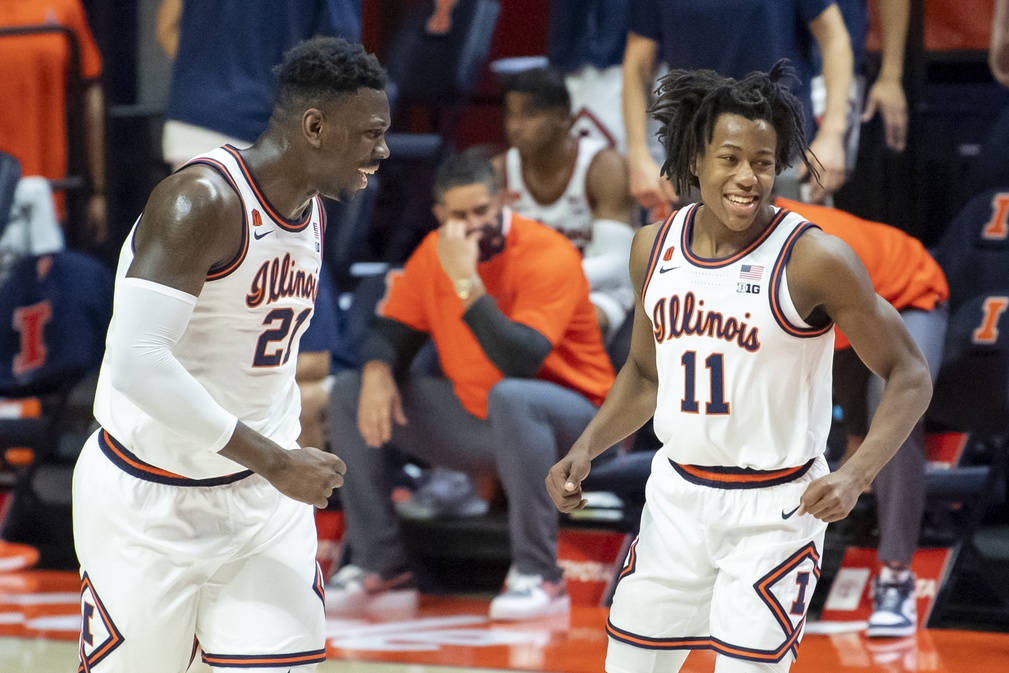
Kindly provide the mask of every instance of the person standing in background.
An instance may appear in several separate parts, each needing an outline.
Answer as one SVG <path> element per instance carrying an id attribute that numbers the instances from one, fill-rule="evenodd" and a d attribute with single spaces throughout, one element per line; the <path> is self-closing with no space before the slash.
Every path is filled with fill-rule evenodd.
<path id="1" fill-rule="evenodd" d="M 754 70 L 769 70 L 778 59 L 787 58 L 796 70 L 800 81 L 794 92 L 804 108 L 803 122 L 809 141 L 809 152 L 819 164 L 819 180 L 811 183 L 810 198 L 818 202 L 838 189 L 845 180 L 844 134 L 853 69 L 853 58 L 848 33 L 835 0 L 761 0 L 740 4 L 727 0 L 632 0 L 628 35 L 623 64 L 623 108 L 632 195 L 646 209 L 659 208 L 656 213 L 668 214 L 669 204 L 678 204 L 682 195 L 676 194 L 670 183 L 660 177 L 659 165 L 649 148 L 647 109 L 659 62 L 676 69 L 710 69 L 723 76 L 741 79 Z M 815 124 L 811 106 L 810 79 L 817 73 L 813 40 L 819 48 L 826 91 L 825 111 L 819 124 Z M 809 175 L 801 164 L 793 180 L 801 180 Z"/>
<path id="2" fill-rule="evenodd" d="M 862 219 L 841 210 L 777 198 L 774 205 L 795 212 L 850 245 L 865 266 L 876 292 L 898 311 L 906 329 L 927 360 L 933 385 L 941 364 L 949 312 L 946 301 L 950 292 L 942 269 L 919 240 L 894 227 Z M 925 504 L 926 455 L 924 419 L 920 419 L 893 458 L 879 472 L 871 485 L 877 505 L 879 540 L 877 556 L 882 568 L 873 583 L 873 610 L 868 621 L 868 637 L 899 637 L 913 634 L 917 628 L 916 581 L 911 565 L 917 546 Z M 868 370 L 843 334 L 836 330 L 833 372 L 834 400 L 842 409 L 847 442 L 845 461 L 858 450 L 881 401 L 884 381 Z"/>
<path id="3" fill-rule="evenodd" d="M 271 69 L 297 41 L 318 35 L 342 37 L 352 42 L 361 40 L 361 0 L 162 0 L 158 13 L 156 35 L 159 43 L 174 63 L 162 141 L 163 158 L 174 170 L 194 156 L 226 143 L 247 148 L 266 129 L 272 108 L 274 82 Z"/>
<path id="4" fill-rule="evenodd" d="M 68 239 L 88 247 L 105 241 L 107 234 L 107 211 L 105 191 L 105 103 L 100 78 L 102 70 L 101 58 L 80 0 L 0 0 L 0 28 L 31 31 L 39 29 L 45 32 L 0 36 L 0 100 L 0 148 L 20 160 L 23 175 L 44 177 L 57 183 L 54 189 L 57 215 L 64 225 L 86 226 L 85 236 L 69 231 Z M 68 177 L 68 144 L 74 140 L 67 135 L 67 111 L 70 104 L 82 104 L 87 200 L 86 223 L 67 223 L 66 199 L 57 182 Z M 66 99 L 74 57 L 67 38 L 51 29 L 68 29 L 76 39 L 83 93 L 80 101 Z"/>

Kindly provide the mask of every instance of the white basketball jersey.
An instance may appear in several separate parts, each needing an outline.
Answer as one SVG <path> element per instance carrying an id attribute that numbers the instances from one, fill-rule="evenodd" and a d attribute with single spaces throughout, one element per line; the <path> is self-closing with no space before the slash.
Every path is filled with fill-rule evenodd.
<path id="1" fill-rule="evenodd" d="M 532 194 L 524 182 L 522 175 L 521 159 L 517 148 L 510 148 L 506 154 L 506 188 L 514 199 L 511 203 L 512 210 L 522 216 L 539 221 L 564 234 L 582 252 L 592 240 L 592 208 L 587 196 L 586 177 L 590 166 L 597 153 L 606 148 L 606 144 L 595 138 L 581 137 L 577 142 L 575 165 L 570 179 L 562 195 L 552 203 L 546 204 L 540 203 Z"/>
<path id="2" fill-rule="evenodd" d="M 792 304 L 784 271 L 796 239 L 812 225 L 796 214 L 779 208 L 766 232 L 746 249 L 723 259 L 703 259 L 690 252 L 694 219 L 699 207 L 694 205 L 675 212 L 660 228 L 651 255 L 642 295 L 643 305 L 653 324 L 659 381 L 654 429 L 667 458 L 679 464 L 772 470 L 802 465 L 825 450 L 831 418 L 832 325 L 814 329 L 804 322 Z"/>
<path id="3" fill-rule="evenodd" d="M 304 217 L 297 221 L 283 218 L 264 198 L 254 178 L 235 149 L 226 145 L 190 161 L 212 167 L 226 178 L 244 203 L 242 249 L 233 261 L 210 270 L 187 328 L 173 354 L 222 407 L 253 429 L 284 447 L 294 448 L 300 432 L 300 397 L 295 378 L 299 341 L 310 321 L 317 292 L 324 227 L 324 212 L 319 198 L 314 198 Z M 195 444 L 151 417 L 110 386 L 107 360 L 102 366 L 95 400 L 95 417 L 112 438 L 134 455 L 130 458 L 190 479 L 210 479 L 244 471 L 243 466 Z M 134 228 L 121 250 L 116 279 L 123 279 L 133 259 Z M 112 321 L 129 320 L 130 316 L 114 313 Z"/>

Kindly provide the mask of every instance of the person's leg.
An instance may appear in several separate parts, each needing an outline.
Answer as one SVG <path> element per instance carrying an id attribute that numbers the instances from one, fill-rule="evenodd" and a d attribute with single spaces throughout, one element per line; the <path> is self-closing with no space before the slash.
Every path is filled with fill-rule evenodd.
<path id="1" fill-rule="evenodd" d="M 892 459 L 878 474 L 873 484 L 879 512 L 880 542 L 878 555 L 881 562 L 909 566 L 916 548 L 919 529 L 924 506 L 925 453 L 923 424 L 921 420 Z M 944 307 L 933 311 L 905 310 L 901 314 L 910 334 L 928 362 L 933 384 L 940 368 L 948 316 Z M 874 415 L 882 394 L 882 380 L 874 376 L 870 382 L 868 400 L 870 418 Z"/>
<path id="2" fill-rule="evenodd" d="M 547 474 L 562 453 L 567 451 L 584 429 L 596 411 L 596 407 L 580 394 L 551 382 L 523 379 L 504 379 L 492 388 L 488 400 L 488 416 L 494 439 L 494 459 L 508 502 L 512 566 L 521 574 L 542 576 L 547 581 L 559 581 L 563 574 L 556 561 L 558 513 L 549 496 L 544 485 Z"/>
<path id="3" fill-rule="evenodd" d="M 239 149 L 247 148 L 251 143 L 202 127 L 175 120 L 166 120 L 163 129 L 162 145 L 163 159 L 170 167 L 172 171 L 176 171 L 192 158 L 226 144 L 232 145 Z"/>
<path id="4" fill-rule="evenodd" d="M 925 472 L 926 464 L 924 423 L 919 420 L 909 437 L 874 480 L 873 489 L 876 497 L 880 535 L 878 558 L 885 568 L 877 582 L 874 610 L 869 622 L 869 635 L 902 635 L 913 632 L 916 613 L 913 594 L 914 578 L 909 569 L 916 549 L 925 502 Z M 926 358 L 934 384 L 941 362 L 948 316 L 945 306 L 931 311 L 907 310 L 900 312 L 908 330 Z M 871 418 L 878 407 L 882 393 L 882 381 L 875 375 L 869 383 L 868 410 Z"/>
<path id="5" fill-rule="evenodd" d="M 588 65 L 575 72 L 565 76 L 565 81 L 571 97 L 571 108 L 574 119 L 572 134 L 578 136 L 584 135 L 599 138 L 622 153 L 626 153 L 626 142 L 621 107 L 617 105 L 612 105 L 612 101 L 621 99 L 622 79 L 621 65 L 616 65 L 602 70 Z"/>
<path id="6" fill-rule="evenodd" d="M 221 520 L 212 513 L 220 511 L 203 499 L 195 509 L 184 499 L 212 489 L 191 489 L 177 499 L 179 488 L 144 481 L 123 472 L 100 452 L 95 434 L 88 441 L 80 454 L 73 476 L 73 517 L 75 546 L 82 572 L 80 652 L 85 669 L 114 673 L 183 673 L 188 669 L 192 652 L 200 588 L 219 563 L 218 556 L 231 545 L 216 531 Z"/>
<path id="7" fill-rule="evenodd" d="M 702 510 L 709 519 L 704 540 L 712 555 L 712 565 L 718 569 L 711 602 L 711 637 L 717 654 L 738 659 L 738 663 L 725 662 L 719 670 L 760 671 L 785 671 L 799 647 L 808 609 L 820 575 L 820 563 L 827 524 L 808 514 L 794 514 L 795 510 L 811 482 L 830 473 L 826 460 L 820 456 L 802 476 L 790 482 L 769 487 L 710 489 Z"/>
<path id="8" fill-rule="evenodd" d="M 343 372 L 336 377 L 331 395 L 328 435 L 330 449 L 347 463 L 348 478 L 339 492 L 346 518 L 346 539 L 351 549 L 354 565 L 386 577 L 408 567 L 407 559 L 399 534 L 398 520 L 392 506 L 384 451 L 366 446 L 357 426 L 357 414 L 360 379 L 359 372 Z M 439 465 L 469 471 L 489 471 L 493 469 L 489 424 L 465 411 L 454 393 L 450 381 L 438 378 L 414 378 L 400 385 L 403 407 L 409 423 L 405 426 L 394 425 L 391 444 L 406 453 Z"/>
<path id="9" fill-rule="evenodd" d="M 612 639 L 608 639 L 605 669 L 606 673 L 677 673 L 690 654 L 690 650 L 664 650 L 640 648 Z"/>
<path id="10" fill-rule="evenodd" d="M 787 673 L 789 670 L 794 660 L 791 655 L 786 655 L 780 662 L 770 663 L 749 661 L 723 655 L 717 655 L 714 673 Z"/>
<path id="11" fill-rule="evenodd" d="M 284 496 L 262 478 L 254 476 L 226 488 L 231 491 L 231 516 L 226 526 L 234 529 L 230 537 L 235 543 L 235 558 L 222 565 L 201 590 L 197 629 L 203 661 L 213 668 L 232 670 L 236 667 L 276 668 L 285 671 L 296 665 L 301 672 L 325 660 L 325 622 L 321 573 L 315 559 L 317 545 L 313 507 Z"/>
<path id="12" fill-rule="evenodd" d="M 677 474 L 662 450 L 653 455 L 638 535 L 632 544 L 619 574 L 607 623 L 608 642 L 605 669 L 609 673 L 677 673 L 692 648 L 707 647 L 710 640 L 710 621 L 712 592 L 716 576 L 716 568 L 708 552 L 704 500 L 708 488 L 688 483 Z"/>

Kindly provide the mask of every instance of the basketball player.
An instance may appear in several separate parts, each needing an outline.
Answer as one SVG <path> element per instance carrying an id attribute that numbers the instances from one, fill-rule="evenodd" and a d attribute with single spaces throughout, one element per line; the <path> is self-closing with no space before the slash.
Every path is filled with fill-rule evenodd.
<path id="1" fill-rule="evenodd" d="M 537 68 L 510 76 L 505 87 L 505 129 L 511 149 L 495 159 L 495 167 L 502 176 L 512 209 L 522 216 L 542 222 L 564 234 L 583 253 L 583 269 L 590 284 L 590 296 L 604 340 L 608 340 L 621 326 L 632 308 L 634 296 L 627 270 L 633 232 L 630 223 L 632 201 L 629 188 L 627 162 L 622 155 L 599 140 L 588 137 L 572 137 L 571 100 L 563 76 L 546 68 Z"/>
<path id="2" fill-rule="evenodd" d="M 388 154 L 384 136 L 389 120 L 385 74 L 375 57 L 339 38 L 315 38 L 292 47 L 277 70 L 278 90 L 270 126 L 251 147 L 240 152 L 227 145 L 199 157 L 155 187 L 142 214 L 122 249 L 115 290 L 115 305 L 96 396 L 95 416 L 102 426 L 84 445 L 73 476 L 74 535 L 83 581 L 80 653 L 83 671 L 111 672 L 183 673 L 194 654 L 194 637 L 211 668 L 250 667 L 266 671 L 311 671 L 325 658 L 323 596 L 315 558 L 316 540 L 312 506 L 324 507 L 333 489 L 343 484 L 344 462 L 313 447 L 297 447 L 299 404 L 295 375 L 299 339 L 311 317 L 320 268 L 324 224 L 320 197 L 347 198 L 367 184 L 368 176 Z"/>
<path id="3" fill-rule="evenodd" d="M 565 457 L 551 469 L 546 486 L 558 508 L 568 513 L 585 505 L 579 489 L 594 456 L 637 429 L 654 413 L 654 430 L 663 445 L 653 460 L 639 535 L 621 573 L 607 627 L 609 642 L 606 666 L 608 673 L 676 672 L 691 649 L 715 650 L 718 671 L 787 671 L 796 653 L 819 570 L 826 524 L 847 516 L 861 492 L 902 443 L 929 402 L 931 388 L 927 365 L 893 307 L 877 294 L 853 250 L 797 215 L 771 205 L 775 176 L 805 150 L 801 106 L 781 79 L 786 71 L 779 62 L 768 74 L 756 72 L 737 82 L 708 71 L 673 71 L 662 80 L 653 115 L 662 125 L 661 138 L 668 154 L 662 171 L 681 191 L 690 185 L 700 190 L 701 201 L 637 232 L 632 250 L 631 275 L 639 296 L 630 355 L 602 408 Z M 885 381 L 880 405 L 861 447 L 837 472 L 829 473 L 823 454 L 831 418 L 831 370 L 834 323 L 843 331 L 868 367 Z"/>

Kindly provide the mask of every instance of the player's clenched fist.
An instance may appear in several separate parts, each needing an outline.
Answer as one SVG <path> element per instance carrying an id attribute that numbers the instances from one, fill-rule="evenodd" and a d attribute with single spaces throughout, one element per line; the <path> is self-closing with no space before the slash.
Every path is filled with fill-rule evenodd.
<path id="1" fill-rule="evenodd" d="M 343 460 L 334 455 L 312 447 L 306 447 L 299 450 L 286 451 L 285 464 L 267 479 L 283 494 L 293 499 L 313 505 L 319 508 L 325 508 L 329 497 L 335 489 L 343 485 L 346 466 Z"/>
<path id="2" fill-rule="evenodd" d="M 590 470 L 590 458 L 582 454 L 569 453 L 551 468 L 546 479 L 546 488 L 556 507 L 563 513 L 569 513 L 584 508 L 587 502 L 582 496 L 581 483 L 588 475 Z"/>
<path id="3" fill-rule="evenodd" d="M 802 515 L 807 513 L 825 522 L 836 522 L 846 517 L 853 508 L 858 498 L 867 484 L 856 478 L 842 467 L 837 471 L 810 482 L 800 500 L 801 506 L 798 513 Z"/>

